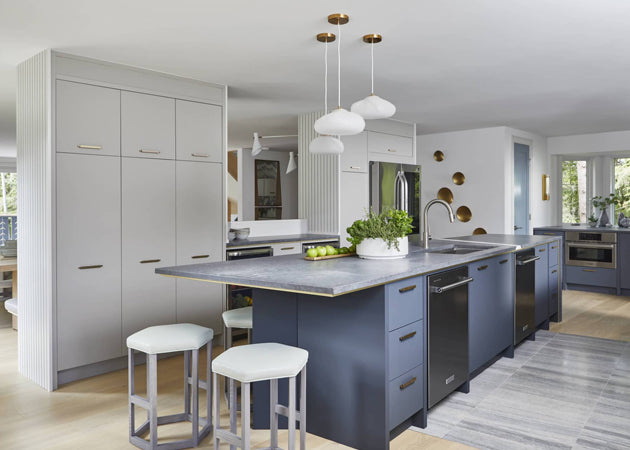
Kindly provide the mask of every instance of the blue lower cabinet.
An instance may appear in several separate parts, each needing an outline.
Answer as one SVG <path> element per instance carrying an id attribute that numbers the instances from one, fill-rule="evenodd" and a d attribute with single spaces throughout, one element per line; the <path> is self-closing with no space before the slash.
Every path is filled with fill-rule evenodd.
<path id="1" fill-rule="evenodd" d="M 421 409 L 419 406 L 423 404 L 424 393 L 423 370 L 423 364 L 414 368 L 389 382 L 389 426 L 390 430 L 394 428 Z"/>
<path id="2" fill-rule="evenodd" d="M 566 282 L 569 284 L 593 286 L 601 287 L 616 288 L 616 280 L 617 276 L 616 269 L 604 268 L 593 268 L 574 266 L 566 266 Z"/>
<path id="3" fill-rule="evenodd" d="M 469 264 L 469 275 L 474 281 L 469 284 L 469 372 L 471 373 L 491 360 L 513 343 L 514 299 L 514 274 L 515 268 L 514 253 L 493 258 Z"/>
<path id="4" fill-rule="evenodd" d="M 549 282 L 548 278 L 549 272 L 549 257 L 548 248 L 549 244 L 544 244 L 535 247 L 535 255 L 541 258 L 535 262 L 535 324 L 538 326 L 549 319 Z"/>
<path id="5" fill-rule="evenodd" d="M 625 290 L 630 289 L 630 233 L 622 232 L 617 233 L 618 245 L 618 259 L 617 264 L 619 275 L 620 288 Z"/>
<path id="6" fill-rule="evenodd" d="M 548 279 L 549 283 L 549 309 L 548 313 L 549 317 L 553 316 L 558 313 L 559 309 L 560 288 L 559 283 L 559 266 L 549 268 L 549 275 Z"/>
<path id="7" fill-rule="evenodd" d="M 413 277 L 408 279 L 398 281 L 385 285 L 385 291 L 388 313 L 388 327 L 389 331 L 396 329 L 415 321 L 419 320 L 423 317 L 424 277 Z"/>
<path id="8" fill-rule="evenodd" d="M 424 340 L 424 332 L 423 321 L 421 320 L 400 328 L 389 333 L 389 381 L 401 375 L 415 367 L 423 363 L 423 358 L 424 348 L 423 344 Z"/>

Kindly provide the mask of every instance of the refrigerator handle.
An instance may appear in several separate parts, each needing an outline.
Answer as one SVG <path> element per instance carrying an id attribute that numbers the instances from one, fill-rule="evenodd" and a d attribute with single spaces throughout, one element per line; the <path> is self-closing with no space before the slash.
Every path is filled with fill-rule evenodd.
<path id="1" fill-rule="evenodd" d="M 398 171 L 395 181 L 395 208 L 408 212 L 407 195 L 407 188 L 406 190 L 407 181 L 402 171 Z"/>

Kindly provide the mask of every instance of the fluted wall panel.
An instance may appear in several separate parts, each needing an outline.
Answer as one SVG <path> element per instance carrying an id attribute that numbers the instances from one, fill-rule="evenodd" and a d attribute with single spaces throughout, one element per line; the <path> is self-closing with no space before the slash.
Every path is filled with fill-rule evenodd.
<path id="1" fill-rule="evenodd" d="M 317 135 L 313 128 L 314 122 L 323 115 L 322 111 L 300 115 L 298 119 L 298 181 L 299 217 L 307 220 L 309 231 L 319 233 L 332 233 L 337 234 L 339 230 L 339 155 L 332 155 L 310 154 L 309 149 L 309 144 Z"/>
<path id="2" fill-rule="evenodd" d="M 20 239 L 18 249 L 18 365 L 20 373 L 49 391 L 55 388 L 53 309 L 52 246 L 52 186 L 51 131 L 51 51 L 43 51 L 19 65 L 17 71 L 17 172 L 18 192 L 17 207 L 20 224 Z"/>

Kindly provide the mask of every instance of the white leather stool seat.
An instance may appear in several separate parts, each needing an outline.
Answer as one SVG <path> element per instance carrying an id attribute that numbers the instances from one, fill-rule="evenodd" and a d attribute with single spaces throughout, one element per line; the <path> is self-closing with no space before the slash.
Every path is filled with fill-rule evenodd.
<path id="1" fill-rule="evenodd" d="M 222 315 L 223 320 L 225 327 L 230 328 L 234 328 L 253 329 L 253 310 L 251 306 L 240 308 L 225 311 Z"/>
<path id="2" fill-rule="evenodd" d="M 149 354 L 155 354 L 171 352 L 195 350 L 201 348 L 213 339 L 213 330 L 198 325 L 186 323 L 155 326 L 149 327 L 135 333 L 128 337 L 126 342 L 128 347 Z"/>
<path id="3" fill-rule="evenodd" d="M 12 298 L 10 299 L 5 301 L 4 304 L 6 310 L 11 314 L 17 316 L 18 314 L 18 309 L 17 298 Z"/>
<path id="4" fill-rule="evenodd" d="M 295 377 L 306 365 L 308 358 L 308 351 L 299 348 L 276 343 L 262 343 L 258 344 L 244 345 L 230 348 L 212 361 L 212 372 L 225 376 L 243 383 L 248 383 L 265 380 Z"/>

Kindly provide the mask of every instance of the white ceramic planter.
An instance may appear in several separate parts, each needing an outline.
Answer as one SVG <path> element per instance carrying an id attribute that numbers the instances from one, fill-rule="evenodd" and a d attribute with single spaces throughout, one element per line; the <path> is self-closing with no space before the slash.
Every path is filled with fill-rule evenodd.
<path id="1" fill-rule="evenodd" d="M 398 238 L 399 249 L 398 251 L 394 245 L 388 249 L 387 242 L 382 239 L 364 239 L 361 243 L 356 246 L 356 252 L 359 257 L 365 259 L 393 259 L 404 258 L 408 253 L 408 237 Z"/>

